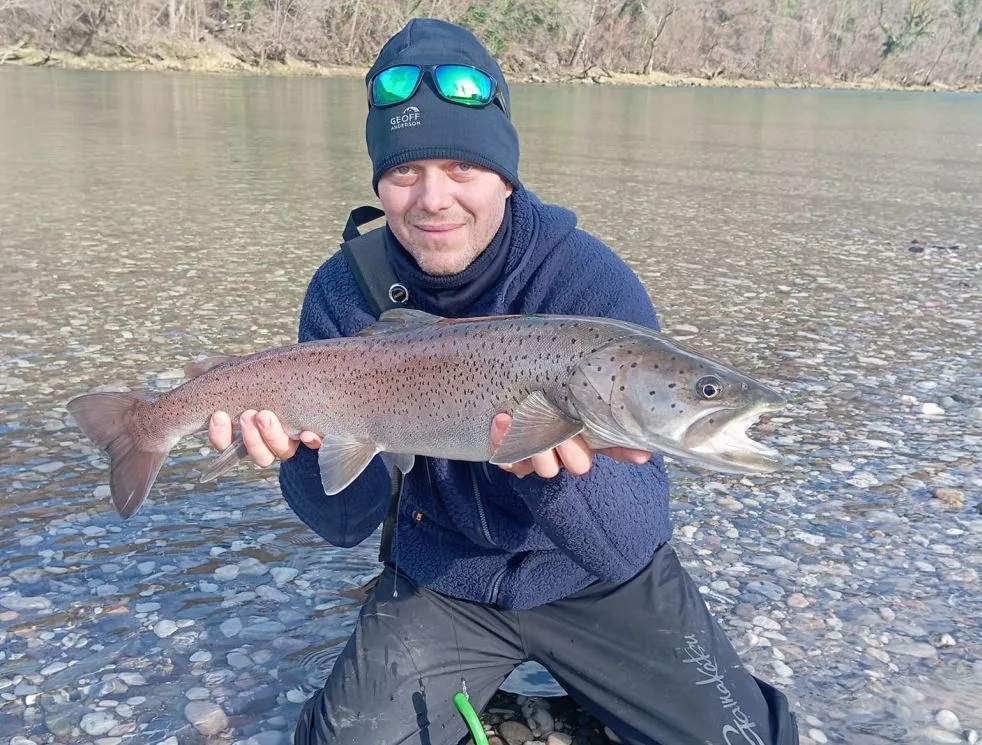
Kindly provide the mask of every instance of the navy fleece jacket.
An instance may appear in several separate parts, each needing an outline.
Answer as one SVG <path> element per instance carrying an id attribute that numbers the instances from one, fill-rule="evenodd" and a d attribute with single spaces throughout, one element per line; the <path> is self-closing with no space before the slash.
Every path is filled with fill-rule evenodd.
<path id="1" fill-rule="evenodd" d="M 662 458 L 656 455 L 646 465 L 632 465 L 598 455 L 585 477 L 562 472 L 551 480 L 532 475 L 520 479 L 490 464 L 419 458 L 404 482 L 391 549 L 393 562 L 419 585 L 458 598 L 510 609 L 529 608 L 563 598 L 598 580 L 621 582 L 634 576 L 671 535 L 666 472 Z M 545 204 L 521 188 L 511 196 L 511 231 L 507 261 L 499 281 L 482 294 L 465 315 L 548 313 L 608 317 L 658 328 L 655 311 L 643 287 L 629 267 L 601 242 L 577 228 L 575 214 L 563 208 Z M 322 490 L 315 452 L 302 445 L 295 456 L 281 464 L 280 481 L 283 495 L 299 517 L 326 540 L 338 546 L 356 546 L 378 527 L 388 510 L 392 475 L 379 457 L 343 492 L 329 497 Z M 300 341 L 354 335 L 375 321 L 340 251 L 319 267 L 309 286 L 300 318 Z"/>

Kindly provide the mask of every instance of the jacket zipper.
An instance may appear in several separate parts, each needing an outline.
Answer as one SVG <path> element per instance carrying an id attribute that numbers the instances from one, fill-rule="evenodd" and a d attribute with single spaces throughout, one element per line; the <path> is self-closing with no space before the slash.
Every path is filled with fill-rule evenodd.
<path id="1" fill-rule="evenodd" d="M 491 537 L 489 527 L 481 498 L 475 473 L 472 466 L 470 472 L 474 496 L 484 537 L 490 546 L 496 546 Z"/>
<path id="2" fill-rule="evenodd" d="M 496 573 L 492 579 L 490 590 L 488 596 L 487 603 L 493 605 L 496 603 L 502 581 L 508 570 L 508 566 L 505 566 Z"/>

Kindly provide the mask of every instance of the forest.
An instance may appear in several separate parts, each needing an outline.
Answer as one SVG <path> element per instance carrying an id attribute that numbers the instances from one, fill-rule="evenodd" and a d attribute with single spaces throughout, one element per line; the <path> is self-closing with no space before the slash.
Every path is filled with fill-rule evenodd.
<path id="1" fill-rule="evenodd" d="M 314 68 L 369 65 L 386 39 L 414 16 L 442 17 L 473 30 L 489 47 L 505 70 L 526 80 L 587 79 L 599 83 L 625 73 L 641 76 L 668 75 L 704 80 L 770 81 L 776 84 L 838 85 L 865 81 L 900 86 L 923 86 L 978 89 L 982 82 L 982 0 L 488 0 L 107 0 L 0 0 L 0 61 L 43 64 L 55 56 L 187 61 L 221 53 L 256 69 L 291 62 Z"/>

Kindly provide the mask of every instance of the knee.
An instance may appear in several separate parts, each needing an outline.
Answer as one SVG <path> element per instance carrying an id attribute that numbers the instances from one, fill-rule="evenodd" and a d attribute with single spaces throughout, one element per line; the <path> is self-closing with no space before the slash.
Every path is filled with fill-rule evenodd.
<path id="1" fill-rule="evenodd" d="M 373 745 L 386 745 L 390 743 L 403 742 L 407 731 L 414 730 L 414 722 L 400 721 L 394 712 L 387 713 L 375 711 L 358 711 L 342 706 L 332 704 L 324 688 L 310 698 L 302 708 L 294 734 L 293 745 L 364 745 L 369 742 Z"/>

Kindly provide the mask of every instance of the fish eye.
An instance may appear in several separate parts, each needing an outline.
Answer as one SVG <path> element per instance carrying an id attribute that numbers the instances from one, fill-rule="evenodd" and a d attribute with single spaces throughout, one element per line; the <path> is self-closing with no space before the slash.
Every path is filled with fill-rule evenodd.
<path id="1" fill-rule="evenodd" d="M 716 398 L 722 394 L 723 390 L 723 382 L 717 376 L 709 375 L 701 378 L 697 381 L 695 387 L 697 392 L 704 398 L 708 400 Z"/>

